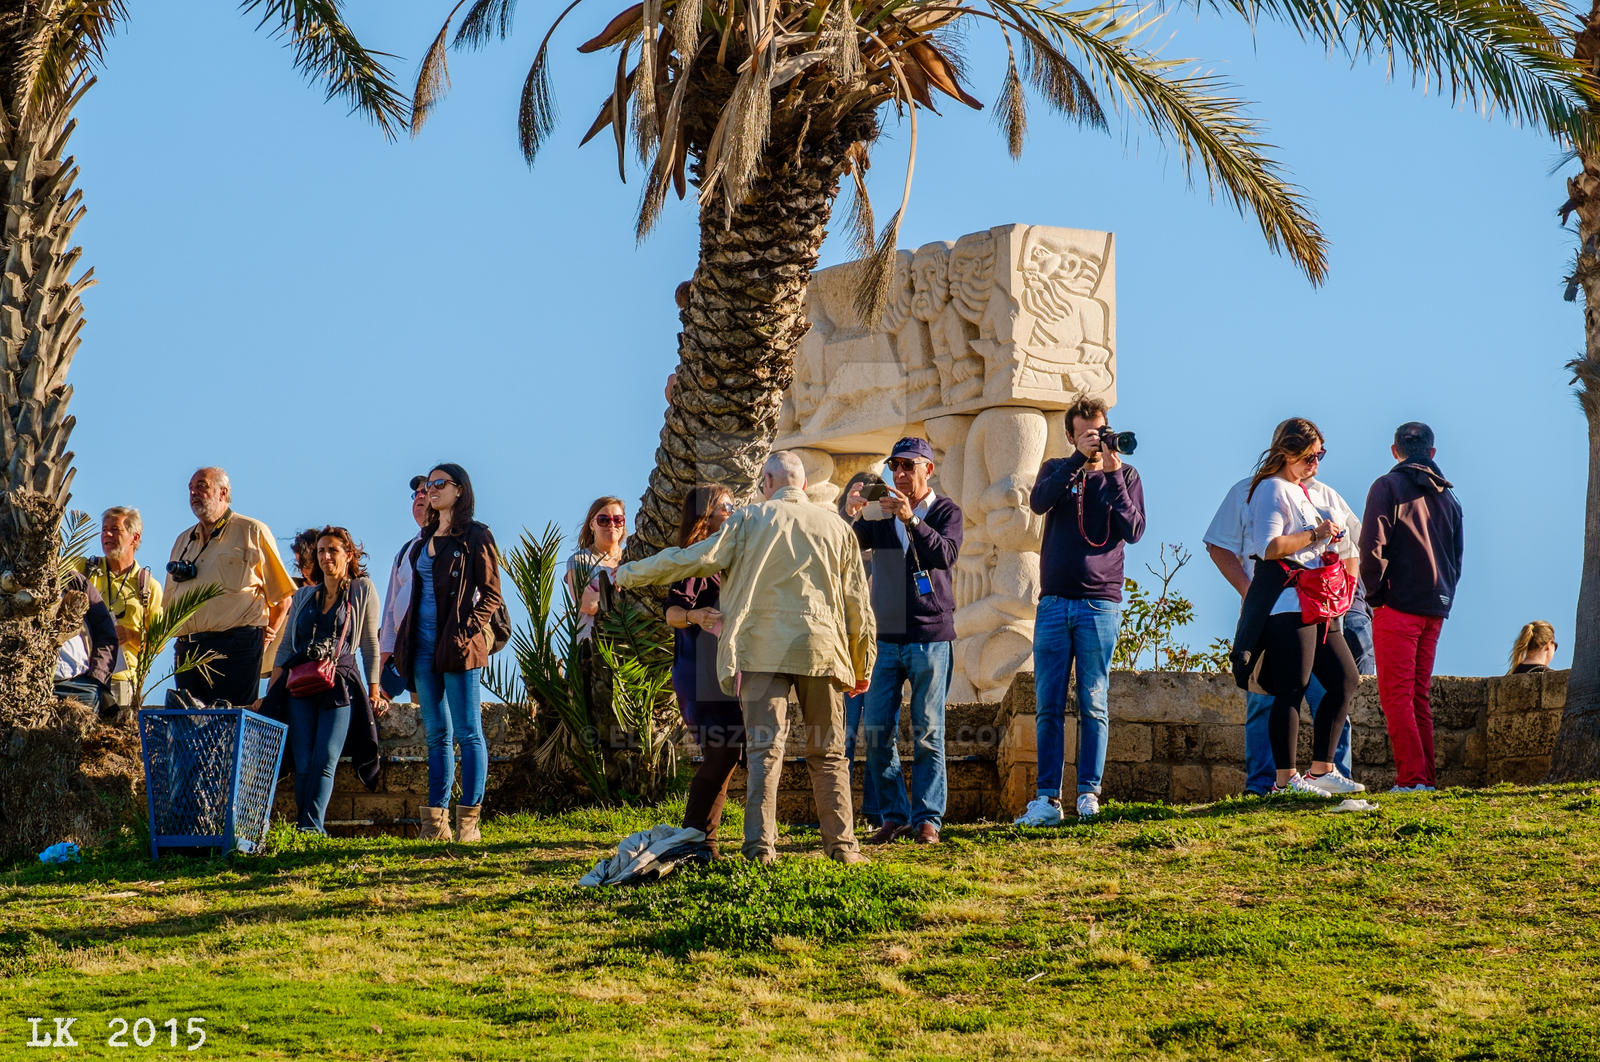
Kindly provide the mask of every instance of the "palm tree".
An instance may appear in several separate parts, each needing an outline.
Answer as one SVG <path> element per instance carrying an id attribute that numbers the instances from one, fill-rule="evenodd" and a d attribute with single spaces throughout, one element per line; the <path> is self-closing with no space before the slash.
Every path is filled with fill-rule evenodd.
<path id="1" fill-rule="evenodd" d="M 82 191 L 74 187 L 79 170 L 65 149 L 75 124 L 72 111 L 91 87 L 109 37 L 128 16 L 125 0 L 11 0 L 0 14 L 0 202 L 4 225 L 0 233 L 0 568 L 0 726 L 9 725 L 50 702 L 53 663 L 62 637 L 81 621 L 81 604 L 63 611 L 53 564 L 61 515 L 68 499 L 73 472 L 68 442 L 75 419 L 66 413 L 72 391 L 66 377 L 84 325 L 80 295 L 94 283 L 92 267 L 76 274 L 83 250 L 72 245 L 73 231 L 84 214 Z M 329 98 L 343 99 L 392 138 L 407 121 L 407 105 L 376 53 L 365 50 L 342 19 L 342 0 L 242 0 L 241 9 L 287 39 L 300 72 L 325 84 Z"/>
<path id="2" fill-rule="evenodd" d="M 1269 247 L 1287 254 L 1315 284 L 1326 273 L 1326 244 L 1299 190 L 1284 182 L 1257 123 L 1217 77 L 1194 73 L 1191 61 L 1160 58 L 1143 45 L 1160 16 L 1114 2 L 1082 7 L 1051 0 L 644 0 L 622 10 L 580 52 L 615 51 L 615 76 L 584 141 L 610 129 L 625 180 L 630 129 L 646 176 L 636 228 L 641 238 L 649 232 L 670 190 L 682 199 L 693 183 L 700 212 L 700 255 L 683 311 L 676 384 L 629 555 L 652 552 L 672 542 L 682 496 L 699 479 L 750 489 L 775 435 L 781 399 L 792 379 L 794 351 L 808 327 L 802 304 L 842 179 L 851 177 L 856 196 L 851 224 L 867 262 L 862 272 L 862 307 L 869 318 L 881 306 L 910 189 L 920 114 L 942 96 L 972 107 L 960 46 L 968 29 L 988 28 L 1004 43 L 1007 57 L 996 112 L 1013 156 L 1021 152 L 1027 129 L 1027 87 L 1065 118 L 1096 129 L 1108 126 L 1105 98 L 1172 146 L 1239 210 L 1255 216 Z M 1355 55 L 1379 55 L 1464 98 L 1555 130 L 1575 127 L 1581 94 L 1575 66 L 1533 10 L 1516 0 L 1214 0 L 1214 8 L 1249 20 L 1277 18 L 1317 41 Z M 446 47 L 477 47 L 511 34 L 515 0 L 473 0 L 451 40 L 450 27 L 468 0 L 459 0 L 422 62 L 413 99 L 413 136 L 437 103 L 446 85 Z M 875 228 L 862 177 L 886 106 L 910 118 L 911 158 L 901 202 L 881 230 Z M 547 62 L 553 34 L 582 0 L 571 0 L 541 39 L 522 91 L 518 127 L 523 153 L 531 165 L 551 133 L 554 112 Z"/>
<path id="3" fill-rule="evenodd" d="M 1568 364 L 1588 426 L 1589 441 L 1587 495 L 1583 557 L 1575 623 L 1573 664 L 1568 677 L 1565 706 L 1552 757 L 1550 781 L 1565 781 L 1600 778 L 1600 621 L 1600 467 L 1600 149 L 1580 141 L 1574 153 L 1583 168 L 1568 181 L 1569 200 L 1560 208 L 1563 222 L 1575 214 L 1579 245 L 1572 274 L 1568 278 L 1567 299 L 1583 294 L 1585 353 Z M 1574 35 L 1574 58 L 1591 77 L 1600 77 L 1600 4 L 1598 0 Z M 1589 117 L 1593 129 L 1600 130 L 1600 106 L 1591 105 Z"/>

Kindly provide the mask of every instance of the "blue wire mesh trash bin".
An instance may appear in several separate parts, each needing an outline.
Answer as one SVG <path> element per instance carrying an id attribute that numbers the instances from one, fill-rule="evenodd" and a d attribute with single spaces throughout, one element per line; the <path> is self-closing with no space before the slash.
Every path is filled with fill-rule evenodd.
<path id="1" fill-rule="evenodd" d="M 266 837 L 288 727 L 256 712 L 231 707 L 191 710 L 141 708 L 138 717 L 148 799 L 152 857 L 158 859 L 162 848 L 219 846 L 224 852 L 256 850 Z"/>

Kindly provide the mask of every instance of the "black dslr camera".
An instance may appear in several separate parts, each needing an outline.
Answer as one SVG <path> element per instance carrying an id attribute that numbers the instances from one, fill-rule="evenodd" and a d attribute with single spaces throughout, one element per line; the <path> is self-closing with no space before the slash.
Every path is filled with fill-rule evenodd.
<path id="1" fill-rule="evenodd" d="M 196 562 L 183 560 L 168 561 L 166 571 L 175 582 L 183 582 L 195 578 L 197 574 Z"/>
<path id="2" fill-rule="evenodd" d="M 1131 431 L 1113 431 L 1109 426 L 1101 427 L 1099 435 L 1101 452 L 1114 452 L 1119 454 L 1126 455 L 1134 453 L 1138 445 L 1136 435 Z"/>

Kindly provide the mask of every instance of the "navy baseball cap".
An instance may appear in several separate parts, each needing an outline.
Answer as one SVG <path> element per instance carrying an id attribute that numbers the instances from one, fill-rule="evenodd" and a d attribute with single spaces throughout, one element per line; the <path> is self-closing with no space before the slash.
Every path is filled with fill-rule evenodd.
<path id="1" fill-rule="evenodd" d="M 923 459 L 931 463 L 935 460 L 934 453 L 929 443 L 920 437 L 904 437 L 897 441 L 892 448 L 890 457 L 910 456 Z"/>
<path id="2" fill-rule="evenodd" d="M 410 478 L 410 489 L 414 494 L 426 481 L 426 476 L 422 475 L 416 475 Z"/>

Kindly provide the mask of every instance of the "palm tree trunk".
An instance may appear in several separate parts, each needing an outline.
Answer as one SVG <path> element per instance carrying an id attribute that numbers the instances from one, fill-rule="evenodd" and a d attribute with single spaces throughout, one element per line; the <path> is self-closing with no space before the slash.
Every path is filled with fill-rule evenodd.
<path id="1" fill-rule="evenodd" d="M 1588 477 L 1582 570 L 1574 631 L 1574 659 L 1568 682 L 1565 707 L 1552 755 L 1549 780 L 1560 781 L 1600 778 L 1600 155 L 1580 152 L 1582 172 L 1568 181 L 1570 204 L 1577 216 L 1580 241 L 1575 274 L 1584 296 L 1585 355 L 1569 364 L 1589 428 Z M 1600 0 L 1595 0 L 1585 25 L 1575 38 L 1575 56 L 1593 71 L 1600 60 Z"/>
<path id="2" fill-rule="evenodd" d="M 798 135 L 780 135 L 776 126 L 748 200 L 734 211 L 730 225 L 720 199 L 702 207 L 700 256 L 682 319 L 679 366 L 652 473 L 627 550 L 629 560 L 676 544 L 683 498 L 697 481 L 723 483 L 739 498 L 752 494 L 776 434 L 781 403 L 793 377 L 794 353 L 810 325 L 803 311 L 806 291 L 822 245 L 850 144 L 876 137 L 876 119 L 869 113 L 850 116 L 826 133 L 808 132 L 797 150 Z"/>
<path id="3" fill-rule="evenodd" d="M 81 618 L 81 607 L 64 607 L 55 574 L 60 522 L 73 475 L 67 441 L 74 422 L 65 412 L 72 393 L 65 376 L 78 345 L 83 316 L 80 294 L 93 283 L 91 269 L 74 281 L 68 279 L 82 252 L 69 244 L 82 213 L 82 191 L 73 188 L 78 169 L 62 153 L 73 126 L 67 117 L 91 82 L 85 78 L 55 104 L 42 105 L 11 97 L 0 102 L 0 208 L 4 219 L 0 239 L 0 425 L 0 727 L 24 723 L 53 701 L 53 665 L 61 642 Z"/>

